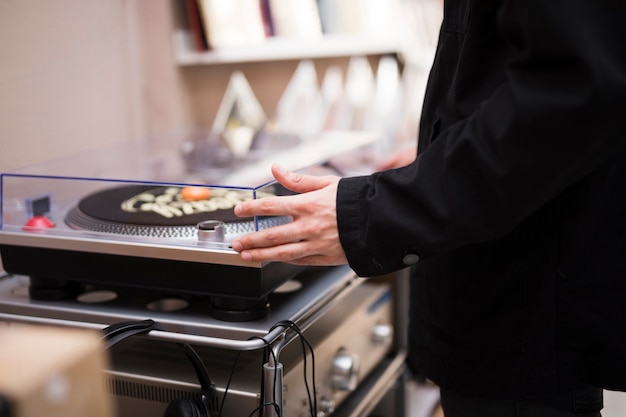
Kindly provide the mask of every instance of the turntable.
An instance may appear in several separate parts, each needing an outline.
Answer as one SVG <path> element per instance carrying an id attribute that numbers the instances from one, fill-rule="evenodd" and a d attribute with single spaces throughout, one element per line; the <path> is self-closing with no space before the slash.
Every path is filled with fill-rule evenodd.
<path id="1" fill-rule="evenodd" d="M 403 328 L 407 279 L 360 280 L 348 266 L 303 268 L 277 262 L 265 263 L 244 262 L 229 244 L 235 236 L 290 221 L 289 217 L 237 218 L 231 210 L 239 200 L 290 193 L 270 178 L 270 166 L 275 161 L 292 170 L 347 175 L 366 173 L 371 165 L 372 136 L 341 132 L 283 148 L 252 149 L 246 158 L 221 158 L 221 151 L 188 136 L 170 138 L 165 145 L 129 143 L 1 175 L 0 253 L 6 274 L 0 274 L 0 321 L 96 329 L 124 321 L 155 320 L 163 327 L 111 348 L 111 365 L 106 372 L 107 390 L 114 397 L 121 416 L 160 415 L 170 402 L 179 398 L 197 398 L 202 392 L 198 379 L 176 345 L 192 344 L 209 370 L 216 389 L 210 410 L 226 417 L 246 415 L 264 405 L 281 404 L 281 415 L 311 415 L 363 417 L 369 413 L 390 389 L 398 396 L 396 416 L 402 415 L 402 375 L 404 368 L 404 336 L 394 328 Z M 304 352 L 300 343 L 305 337 L 311 344 L 310 352 Z M 272 406 L 266 406 L 263 415 L 280 415 Z M 282 323 L 294 323 L 303 333 L 297 333 Z"/>
<path id="2" fill-rule="evenodd" d="M 198 152 L 192 153 L 195 157 L 193 167 L 189 163 L 189 144 L 207 151 L 207 144 L 184 136 L 169 138 L 161 143 L 127 143 L 1 175 L 0 255 L 6 272 L 28 276 L 30 280 L 29 294 L 32 299 L 49 301 L 75 298 L 87 286 L 98 288 L 132 288 L 206 299 L 214 318 L 230 321 L 247 321 L 265 317 L 270 309 L 267 295 L 301 271 L 301 267 L 280 263 L 244 262 L 230 246 L 233 237 L 290 221 L 284 217 L 238 219 L 232 211 L 238 201 L 290 193 L 269 177 L 271 164 L 275 161 L 292 170 L 326 170 L 345 155 L 356 155 L 372 145 L 374 139 L 367 134 L 327 134 L 310 142 L 289 143 L 289 147 L 253 150 L 244 158 L 234 158 L 211 161 L 206 156 L 198 166 Z M 181 153 L 181 143 L 188 149 Z"/>

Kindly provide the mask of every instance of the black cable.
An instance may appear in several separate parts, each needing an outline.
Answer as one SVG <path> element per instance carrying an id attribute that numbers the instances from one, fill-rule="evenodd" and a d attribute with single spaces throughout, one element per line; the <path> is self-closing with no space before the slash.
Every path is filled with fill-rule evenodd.
<path id="1" fill-rule="evenodd" d="M 281 411 L 279 405 L 274 402 L 270 402 L 268 403 L 264 403 L 262 404 L 258 407 L 253 410 L 249 415 L 249 417 L 252 417 L 254 413 L 263 409 L 268 406 L 273 406 L 275 411 L 277 415 L 281 415 Z"/>
<path id="2" fill-rule="evenodd" d="M 311 345 L 297 324 L 289 320 L 284 320 L 275 324 L 272 328 L 272 330 L 278 327 L 287 327 L 287 330 L 291 328 L 298 334 L 301 340 L 301 344 L 303 351 L 304 382 L 308 397 L 311 416 L 317 416 L 317 394 L 315 378 L 315 360 L 314 351 Z M 307 362 L 305 345 L 309 348 L 311 355 L 312 369 L 311 376 L 312 374 L 313 394 L 313 400 L 311 397 L 311 390 L 308 383 L 307 376 Z"/>
<path id="3" fill-rule="evenodd" d="M 300 337 L 303 355 L 304 382 L 308 397 L 310 413 L 312 417 L 317 417 L 317 394 L 315 378 L 315 357 L 313 348 L 297 324 L 289 320 L 284 320 L 275 324 L 270 330 L 270 332 L 279 327 L 286 327 L 285 331 L 292 329 Z M 265 343 L 266 347 L 264 350 L 264 363 L 269 362 L 269 354 L 272 358 L 275 367 L 272 391 L 273 389 L 273 402 L 264 402 L 254 409 L 248 416 L 252 417 L 257 411 L 261 417 L 265 407 L 269 406 L 273 406 L 277 415 L 281 416 L 281 406 L 275 402 L 277 385 L 278 366 L 278 362 L 275 354 L 271 347 L 270 343 L 262 337 L 258 336 L 254 336 L 249 339 L 260 339 Z M 313 387 L 313 395 L 311 395 L 311 388 L 309 385 L 307 375 L 307 346 L 311 354 L 311 365 L 312 367 L 311 376 Z M 261 392 L 264 393 L 264 383 L 265 379 L 262 371 L 261 388 Z"/>
<path id="4" fill-rule="evenodd" d="M 230 387 L 235 370 L 241 355 L 241 351 L 238 351 L 237 355 L 234 362 L 225 387 L 224 393 L 221 400 L 218 412 L 218 417 L 221 417 L 224 405 L 225 400 Z"/>
<path id="5" fill-rule="evenodd" d="M 317 400 L 315 394 L 314 364 L 314 354 L 311 348 L 312 360 L 312 365 L 313 370 L 312 372 L 313 392 L 314 394 L 312 400 L 311 395 L 311 389 L 309 386 L 307 376 L 307 354 L 305 346 L 309 342 L 305 342 L 305 339 L 300 330 L 299 330 L 296 325 L 295 329 L 296 333 L 300 336 L 301 340 L 301 344 L 303 355 L 303 371 L 305 388 L 307 393 L 309 403 L 309 407 L 311 416 L 316 416 L 316 406 Z"/>
<path id="6" fill-rule="evenodd" d="M 191 362 L 202 390 L 203 392 L 210 393 L 214 388 L 214 384 L 211 379 L 205 366 L 204 363 L 195 350 L 190 344 L 186 343 L 177 344 L 183 349 L 185 354 Z"/>
<path id="7" fill-rule="evenodd" d="M 315 357 L 313 348 L 298 326 L 292 322 L 291 323 L 300 337 L 302 346 L 304 361 L 303 365 L 304 369 L 304 381 L 308 396 L 312 415 L 313 417 L 317 417 L 317 395 L 315 375 Z M 305 345 L 309 348 L 311 355 L 311 376 L 313 387 L 313 400 L 311 400 L 311 390 L 309 387 L 307 380 L 306 365 L 307 365 L 306 356 L 306 352 Z"/>
<path id="8" fill-rule="evenodd" d="M 266 346 L 266 350 L 267 354 L 264 358 L 264 362 L 269 362 L 269 354 L 272 357 L 275 369 L 274 372 L 272 392 L 273 402 L 266 402 L 262 403 L 259 407 L 255 408 L 250 415 L 251 416 L 257 411 L 259 411 L 259 416 L 262 417 L 264 408 L 267 406 L 273 406 L 276 412 L 280 417 L 281 413 L 281 406 L 275 402 L 277 392 L 276 391 L 277 380 L 278 370 L 277 372 L 278 364 L 277 359 L 272 349 L 270 344 L 267 340 L 262 337 L 258 336 L 254 336 L 249 339 L 259 339 L 263 341 Z M 262 371 L 261 390 L 262 395 L 261 398 L 264 398 L 263 394 L 264 392 L 264 381 L 265 379 Z"/>

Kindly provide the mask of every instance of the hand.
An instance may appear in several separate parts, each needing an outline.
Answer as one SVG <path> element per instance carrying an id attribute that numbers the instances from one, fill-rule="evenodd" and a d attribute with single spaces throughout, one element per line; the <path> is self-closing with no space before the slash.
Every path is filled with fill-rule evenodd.
<path id="1" fill-rule="evenodd" d="M 240 237 L 232 242 L 233 249 L 241 254 L 242 259 L 246 261 L 279 261 L 301 265 L 322 265 L 327 266 L 345 264 L 347 260 L 339 239 L 336 214 L 336 194 L 340 178 L 332 175 L 320 176 L 305 175 L 284 170 L 275 164 L 272 168 L 272 173 L 278 182 L 288 189 L 300 193 L 291 196 L 268 197 L 239 203 L 234 210 L 236 215 L 242 217 L 255 216 L 291 216 L 294 220 L 290 223 L 262 230 Z"/>
<path id="2" fill-rule="evenodd" d="M 417 153 L 417 149 L 416 145 L 412 145 L 398 150 L 377 164 L 376 169 L 378 171 L 382 171 L 395 168 L 399 168 L 408 165 L 414 161 L 416 157 Z"/>

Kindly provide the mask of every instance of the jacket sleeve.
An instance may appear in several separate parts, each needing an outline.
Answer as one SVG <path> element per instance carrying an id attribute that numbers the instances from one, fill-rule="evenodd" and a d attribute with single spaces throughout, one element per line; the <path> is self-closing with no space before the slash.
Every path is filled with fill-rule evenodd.
<path id="1" fill-rule="evenodd" d="M 508 58 L 503 82 L 478 104 L 471 114 L 445 127 L 409 167 L 361 177 L 341 179 L 337 196 L 338 225 L 342 244 L 352 268 L 361 276 L 379 275 L 406 266 L 406 254 L 415 254 L 422 258 L 444 253 L 461 246 L 502 237 L 529 215 L 607 161 L 626 142 L 626 6 L 623 2 L 606 0 L 516 0 L 503 2 L 498 13 L 498 31 L 505 44 Z"/>

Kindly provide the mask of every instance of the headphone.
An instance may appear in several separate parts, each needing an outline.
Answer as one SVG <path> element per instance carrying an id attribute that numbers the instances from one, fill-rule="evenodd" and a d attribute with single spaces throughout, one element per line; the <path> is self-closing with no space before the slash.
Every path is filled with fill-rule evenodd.
<path id="1" fill-rule="evenodd" d="M 201 388 L 201 394 L 199 399 L 189 398 L 183 398 L 177 399 L 168 404 L 163 417 L 213 417 L 210 408 L 211 399 L 214 397 L 215 387 L 209 376 L 205 366 L 198 354 L 189 344 L 177 344 L 182 348 L 184 353 L 190 361 L 194 369 Z M 119 342 L 135 334 L 146 333 L 153 330 L 163 330 L 158 322 L 149 319 L 141 321 L 130 321 L 117 323 L 109 326 L 103 329 L 103 340 L 106 350 Z"/>

